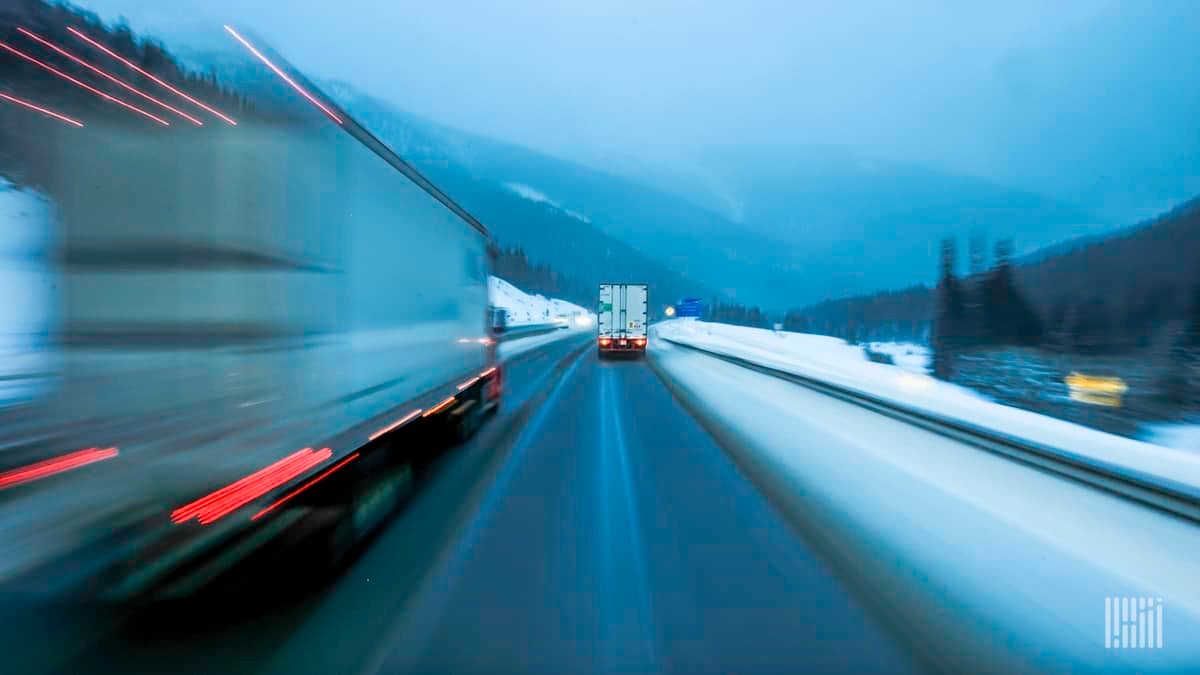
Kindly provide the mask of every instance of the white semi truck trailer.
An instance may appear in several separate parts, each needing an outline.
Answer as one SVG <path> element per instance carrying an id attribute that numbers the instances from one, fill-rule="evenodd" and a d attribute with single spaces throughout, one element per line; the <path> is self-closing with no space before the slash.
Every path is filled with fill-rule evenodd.
<path id="1" fill-rule="evenodd" d="M 599 290 L 598 321 L 598 331 L 597 338 L 600 357 L 621 353 L 633 355 L 643 355 L 647 344 L 648 303 L 648 285 L 635 283 L 601 283 Z"/>
<path id="2" fill-rule="evenodd" d="M 220 92 L 204 78 L 186 79 L 163 67 L 156 75 L 188 99 L 146 77 L 138 82 L 203 125 L 156 106 L 152 114 L 168 126 L 114 104 L 21 58 L 0 63 L 4 82 L 82 126 L 16 106 L 4 109 L 0 135 L 14 185 L 47 208 L 23 211 L 45 251 L 2 258 L 8 266 L 36 267 L 45 284 L 12 286 L 4 302 L 36 304 L 44 320 L 33 336 L 9 336 L 23 353 L 5 355 L 8 364 L 37 364 L 5 372 L 0 409 L 0 585 L 115 598 L 188 596 L 206 587 L 236 563 L 284 540 L 315 541 L 339 553 L 381 521 L 422 465 L 442 447 L 475 431 L 501 394 L 501 374 L 488 317 L 489 234 L 485 227 L 263 44 L 239 33 L 241 61 L 215 64 Z M 129 73 L 119 60 L 82 42 L 67 46 L 116 72 Z M 17 48 L 40 60 L 54 56 L 29 39 Z M 79 72 L 95 88 L 110 86 L 99 78 Z M 100 31 L 91 38 L 120 48 Z"/>

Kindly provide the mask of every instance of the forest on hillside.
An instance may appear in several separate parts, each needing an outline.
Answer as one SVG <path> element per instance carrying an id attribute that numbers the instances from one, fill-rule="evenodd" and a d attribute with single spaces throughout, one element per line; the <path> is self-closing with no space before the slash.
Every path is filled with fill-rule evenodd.
<path id="1" fill-rule="evenodd" d="M 0 54 L 0 93 L 46 110 L 54 111 L 89 126 L 102 123 L 108 129 L 156 130 L 159 124 L 150 116 L 174 120 L 169 131 L 176 134 L 201 133 L 200 128 L 149 102 L 130 96 L 130 107 L 123 107 L 97 93 L 113 87 L 109 82 L 78 61 L 64 55 L 63 51 L 94 66 L 106 66 L 128 84 L 143 91 L 155 91 L 159 84 L 87 41 L 91 40 L 149 74 L 238 119 L 279 113 L 253 109 L 245 97 L 218 82 L 215 72 L 199 73 L 190 71 L 159 42 L 139 38 L 125 23 L 108 28 L 96 15 L 65 4 L 53 4 L 38 0 L 6 0 L 0 7 L 0 40 L 6 47 Z M 0 104 L 0 173 L 18 185 L 44 189 L 52 179 L 51 139 L 73 130 L 52 116 L 31 112 L 31 108 L 7 100 Z M 193 114 L 216 120 L 192 107 Z M 128 94 L 116 91 L 120 100 Z"/>
<path id="2" fill-rule="evenodd" d="M 547 297 L 565 300 L 583 307 L 591 307 L 597 303 L 597 289 L 566 277 L 549 265 L 531 260 L 522 248 L 493 245 L 492 251 L 494 263 L 493 274 L 513 284 L 525 292 L 540 294 Z"/>
<path id="3" fill-rule="evenodd" d="M 1012 259 L 1013 242 L 995 241 L 989 264 L 986 240 L 974 237 L 965 243 L 950 239 L 943 242 L 939 284 L 953 305 L 962 304 L 963 319 L 948 328 L 960 343 L 976 345 L 1017 344 L 1079 354 L 1126 354 L 1153 347 L 1190 316 L 1195 288 L 1200 284 L 1200 198 L 1196 198 L 1161 216 L 1102 239 L 1091 238 L 1075 246 L 1058 246 L 1056 254 L 1037 256 L 1026 261 Z M 793 324 L 802 330 L 861 340 L 932 340 L 938 291 L 921 286 L 908 289 L 827 301 L 789 312 Z M 986 317 L 1011 310 L 989 310 L 990 304 L 1009 297 L 1020 306 L 1021 320 L 1030 323 L 1014 335 L 1004 321 Z"/>

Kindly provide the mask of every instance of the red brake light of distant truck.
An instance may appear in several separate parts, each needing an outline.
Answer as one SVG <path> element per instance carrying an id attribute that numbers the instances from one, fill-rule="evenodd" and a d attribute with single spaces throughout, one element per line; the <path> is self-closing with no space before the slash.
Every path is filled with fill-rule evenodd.
<path id="1" fill-rule="evenodd" d="M 609 346 L 611 343 L 611 339 L 607 338 L 600 338 L 599 341 L 600 346 Z"/>
<path id="2" fill-rule="evenodd" d="M 635 339 L 635 345 L 639 347 L 644 347 L 646 344 L 646 339 L 644 338 L 639 338 Z"/>

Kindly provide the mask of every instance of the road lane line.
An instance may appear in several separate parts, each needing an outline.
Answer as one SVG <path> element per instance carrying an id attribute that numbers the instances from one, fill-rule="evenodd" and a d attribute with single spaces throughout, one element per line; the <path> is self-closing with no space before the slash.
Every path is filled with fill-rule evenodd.
<path id="1" fill-rule="evenodd" d="M 535 415 L 531 418 L 514 443 L 511 451 L 479 505 L 474 515 L 457 537 L 449 556 L 437 565 L 433 574 L 427 576 L 414 595 L 414 599 L 402 612 L 404 618 L 400 624 L 401 629 L 391 632 L 400 636 L 399 643 L 391 648 L 375 663 L 368 666 L 363 672 L 372 673 L 380 672 L 386 666 L 389 672 L 411 672 L 419 663 L 434 633 L 438 629 L 445 610 L 467 565 L 472 559 L 472 553 L 495 516 L 518 471 L 524 463 L 529 446 L 554 409 L 558 407 L 562 394 L 589 353 L 583 350 L 572 362 Z"/>
<path id="2" fill-rule="evenodd" d="M 638 515 L 635 482 L 630 468 L 628 443 L 624 431 L 623 411 L 613 383 L 617 370 L 610 368 L 605 371 L 601 384 L 602 390 L 601 401 L 606 429 L 605 440 L 608 441 L 607 426 L 611 421 L 615 443 L 610 444 L 606 442 L 602 450 L 605 455 L 614 454 L 620 471 L 619 479 L 627 528 L 626 532 L 631 558 L 631 573 L 633 578 L 635 594 L 633 599 L 638 618 L 638 630 L 641 644 L 646 652 L 644 656 L 647 666 L 654 672 L 662 671 L 659 659 L 652 598 L 649 589 L 647 567 L 643 544 L 643 533 Z M 620 587 L 614 577 L 612 587 Z M 616 550 L 610 539 L 609 550 Z M 611 462 L 606 460 L 606 468 Z M 613 573 L 610 567 L 605 570 Z"/>

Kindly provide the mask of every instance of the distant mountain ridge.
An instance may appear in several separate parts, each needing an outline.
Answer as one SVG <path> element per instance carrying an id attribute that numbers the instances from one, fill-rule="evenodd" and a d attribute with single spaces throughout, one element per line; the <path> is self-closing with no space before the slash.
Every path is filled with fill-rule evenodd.
<path id="1" fill-rule="evenodd" d="M 1069 239 L 1082 228 L 1101 227 L 1086 210 L 1029 193 L 918 167 L 859 158 L 837 149 L 727 150 L 705 157 L 701 179 L 682 186 L 666 176 L 637 180 L 436 124 L 338 81 L 318 83 L 323 92 L 342 105 L 493 229 L 502 246 L 520 246 L 532 261 L 554 266 L 586 285 L 623 277 L 651 282 L 664 304 L 685 295 L 725 299 L 775 312 L 822 300 L 933 281 L 937 240 L 982 229 L 1032 248 Z M 234 66 L 226 54 L 182 50 L 190 67 L 217 66 L 202 73 L 216 85 L 264 76 L 246 65 Z M 694 194 L 712 189 L 720 198 Z"/>
<path id="2" fill-rule="evenodd" d="M 1074 315 L 1085 314 L 1115 347 L 1145 346 L 1171 322 L 1183 320 L 1189 311 L 1193 292 L 1200 287 L 1200 195 L 1181 204 L 1157 218 L 1104 235 L 1089 236 L 1057 245 L 1017 260 L 1014 275 L 1018 288 L 1026 295 L 1046 323 L 1048 331 L 1062 330 Z M 815 304 L 792 312 L 814 331 L 843 335 L 852 324 L 867 337 L 889 339 L 899 331 L 906 339 L 921 337 L 934 315 L 934 289 L 925 287 L 875 293 Z M 960 261 L 964 252 L 961 240 L 958 247 Z"/>
<path id="3" fill-rule="evenodd" d="M 981 227 L 1018 238 L 1029 250 L 1102 227 L 1087 210 L 975 179 L 949 176 L 928 169 L 862 160 L 830 150 L 811 156 L 773 158 L 767 171 L 753 161 L 727 161 L 709 175 L 729 189 L 723 198 L 734 199 L 746 222 L 736 223 L 711 208 L 714 199 L 685 193 L 699 184 L 682 189 L 667 177 L 632 179 L 543 155 L 535 151 L 444 127 L 360 92 L 346 83 L 330 82 L 327 91 L 436 180 L 471 190 L 500 187 L 584 222 L 695 283 L 702 283 L 715 295 L 777 311 L 808 301 L 932 281 L 937 240 Z M 525 237 L 546 235 L 519 228 L 506 232 L 508 218 L 496 223 L 497 232 L 538 258 L 554 254 L 529 243 Z"/>

